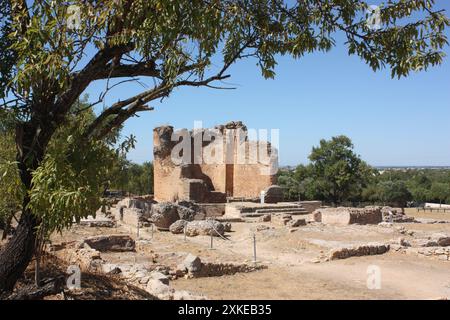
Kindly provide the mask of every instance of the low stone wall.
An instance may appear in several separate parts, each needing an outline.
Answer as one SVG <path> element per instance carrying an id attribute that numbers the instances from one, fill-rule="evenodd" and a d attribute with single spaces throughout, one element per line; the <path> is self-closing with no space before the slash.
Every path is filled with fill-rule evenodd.
<path id="1" fill-rule="evenodd" d="M 314 218 L 316 222 L 320 222 L 324 224 L 338 225 L 361 224 L 359 225 L 374 224 L 378 224 L 382 222 L 382 214 L 380 209 L 376 208 L 346 208 L 343 207 L 339 208 L 331 208 L 319 209 L 314 212 Z"/>
<path id="2" fill-rule="evenodd" d="M 217 264 L 213 263 L 206 263 L 202 265 L 200 272 L 194 274 L 195 278 L 215 277 L 219 277 L 229 275 L 234 275 L 240 273 L 249 273 L 254 272 L 260 270 L 267 269 L 267 266 L 259 265 L 249 265 L 245 264 L 239 265 L 228 263 Z"/>
<path id="3" fill-rule="evenodd" d="M 332 249 L 329 254 L 329 260 L 336 260 L 345 259 L 353 257 L 367 256 L 374 255 L 380 255 L 385 253 L 390 250 L 390 244 L 381 244 L 375 243 L 373 244 L 369 244 L 357 245 Z"/>

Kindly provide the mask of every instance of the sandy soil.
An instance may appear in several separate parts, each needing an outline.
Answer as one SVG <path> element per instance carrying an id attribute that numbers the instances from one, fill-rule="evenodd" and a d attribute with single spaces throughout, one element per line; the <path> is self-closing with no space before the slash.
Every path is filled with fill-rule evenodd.
<path id="1" fill-rule="evenodd" d="M 203 236 L 185 239 L 183 235 L 173 235 L 169 233 L 155 232 L 153 236 L 149 228 L 140 231 L 140 248 L 136 253 L 102 254 L 103 258 L 113 263 L 143 264 L 147 266 L 158 265 L 177 265 L 189 252 L 198 256 L 205 262 L 253 263 L 253 234 L 256 234 L 257 259 L 259 264 L 268 266 L 266 270 L 243 274 L 211 278 L 189 279 L 181 279 L 170 282 L 173 288 L 206 295 L 209 299 L 249 299 L 254 300 L 277 299 L 434 299 L 450 297 L 450 261 L 441 261 L 427 257 L 403 254 L 392 250 L 388 253 L 380 256 L 357 257 L 344 260 L 324 262 L 320 259 L 327 255 L 331 248 L 345 244 L 380 242 L 385 243 L 405 236 L 399 232 L 400 227 L 407 230 L 427 234 L 438 232 L 450 233 L 450 224 L 396 224 L 394 228 L 388 228 L 377 226 L 354 226 L 336 227 L 313 224 L 303 227 L 292 233 L 286 227 L 276 227 L 268 223 L 233 223 L 233 232 L 228 234 L 228 240 L 218 238 L 214 238 L 213 246 L 214 250 L 210 250 L 210 238 Z M 134 229 L 127 226 L 120 226 L 115 229 L 76 227 L 60 236 L 55 236 L 53 242 L 59 242 L 78 240 L 93 234 L 135 233 Z M 379 266 L 381 273 L 381 290 L 369 290 L 367 286 L 368 274 L 368 266 Z M 443 219 L 440 214 L 427 214 L 414 215 L 428 218 Z M 255 233 L 256 225 L 265 225 L 272 229 Z"/>

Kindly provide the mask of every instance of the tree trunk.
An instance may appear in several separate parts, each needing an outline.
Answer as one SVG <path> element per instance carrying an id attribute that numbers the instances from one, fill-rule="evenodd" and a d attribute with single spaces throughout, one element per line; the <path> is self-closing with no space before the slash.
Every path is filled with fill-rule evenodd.
<path id="1" fill-rule="evenodd" d="M 30 200 L 26 192 L 22 206 L 22 214 L 17 227 L 13 236 L 0 252 L 0 293 L 12 291 L 17 281 L 23 274 L 30 262 L 35 251 L 36 239 L 36 228 L 39 224 L 38 218 L 27 208 Z M 17 158 L 21 181 L 27 191 L 31 190 L 32 184 L 32 173 L 40 164 L 44 156 L 44 152 L 50 139 L 54 132 L 54 127 L 49 124 L 36 123 L 28 122 L 17 126 L 16 133 L 16 143 L 18 150 Z M 40 129 L 45 127 L 45 131 Z"/>
<path id="2" fill-rule="evenodd" d="M 36 234 L 35 229 L 38 224 L 36 219 L 32 213 L 26 210 L 22 215 L 15 233 L 11 240 L 6 245 L 1 252 L 0 257 L 0 292 L 5 291 L 12 291 L 16 282 L 20 278 L 27 267 L 33 256 L 35 245 Z"/>

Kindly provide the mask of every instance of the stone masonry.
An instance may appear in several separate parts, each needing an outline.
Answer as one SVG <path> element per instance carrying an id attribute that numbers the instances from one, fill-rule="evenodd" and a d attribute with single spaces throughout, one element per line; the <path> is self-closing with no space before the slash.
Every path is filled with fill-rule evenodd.
<path id="1" fill-rule="evenodd" d="M 273 152 L 269 143 L 265 142 L 267 157 L 271 161 L 254 161 L 254 150 L 259 150 L 257 154 L 259 158 L 261 152 L 260 142 L 249 141 L 246 127 L 240 122 L 233 122 L 211 129 L 198 129 L 191 131 L 184 129 L 176 131 L 172 126 L 163 126 L 154 129 L 154 164 L 155 200 L 159 202 L 192 201 L 200 203 L 226 203 L 227 197 L 244 198 L 256 198 L 260 196 L 260 192 L 277 183 L 274 169 L 277 165 L 277 152 Z M 174 154 L 182 158 L 181 163 L 174 162 Z M 206 161 L 206 156 L 215 157 L 215 161 Z M 216 139 L 215 134 L 219 134 L 227 139 Z M 180 148 L 182 142 L 186 148 Z M 174 140 L 174 136 L 180 138 Z M 197 152 L 198 147 L 201 151 Z M 222 150 L 219 154 L 218 150 Z"/>

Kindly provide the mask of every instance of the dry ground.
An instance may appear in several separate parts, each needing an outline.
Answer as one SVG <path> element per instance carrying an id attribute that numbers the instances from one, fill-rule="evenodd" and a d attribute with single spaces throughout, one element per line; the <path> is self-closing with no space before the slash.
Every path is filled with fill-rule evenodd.
<path id="1" fill-rule="evenodd" d="M 303 227 L 291 234 L 285 227 L 275 227 L 269 223 L 261 224 L 273 228 L 262 232 L 254 232 L 257 225 L 262 223 L 233 223 L 233 233 L 228 234 L 229 240 L 214 238 L 214 250 L 210 250 L 210 238 L 204 236 L 185 239 L 183 235 L 173 235 L 169 233 L 156 232 L 152 235 L 149 228 L 140 231 L 141 244 L 137 253 L 110 253 L 101 255 L 107 262 L 149 265 L 176 265 L 188 252 L 197 255 L 205 262 L 214 262 L 251 263 L 253 259 L 253 234 L 256 233 L 257 253 L 258 263 L 267 265 L 268 269 L 251 273 L 211 278 L 189 279 L 181 279 L 170 282 L 173 288 L 206 295 L 210 299 L 247 299 L 254 300 L 277 299 L 437 299 L 450 297 L 450 261 L 441 261 L 432 258 L 405 254 L 393 251 L 381 256 L 358 257 L 338 261 L 322 262 L 323 258 L 333 246 L 344 244 L 375 242 L 387 242 L 404 236 L 395 228 L 387 228 L 376 226 L 354 226 L 337 227 L 314 224 Z M 60 236 L 55 236 L 53 242 L 60 242 L 78 240 L 93 234 L 135 233 L 134 229 L 127 226 L 120 226 L 115 229 L 88 228 L 78 226 Z M 400 224 L 407 230 L 421 233 L 450 232 L 450 224 Z M 382 286 L 380 290 L 368 290 L 367 285 L 367 267 L 374 265 L 381 267 Z M 421 217 L 450 220 L 450 214 L 419 214 L 415 211 L 409 213 L 417 217 Z"/>

